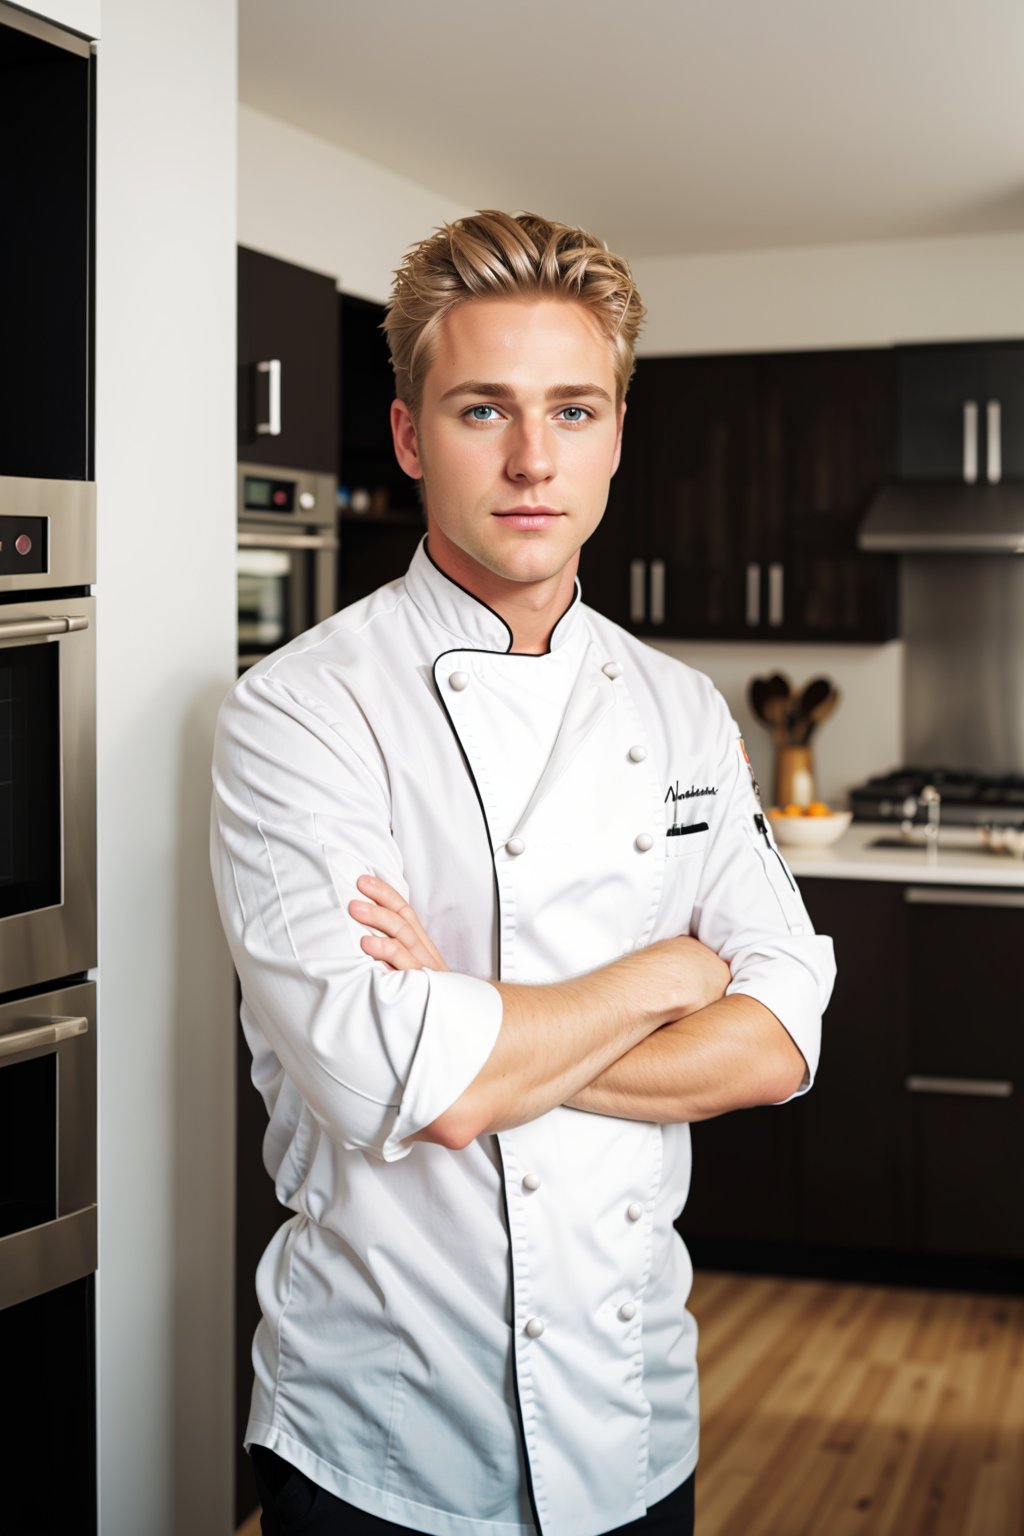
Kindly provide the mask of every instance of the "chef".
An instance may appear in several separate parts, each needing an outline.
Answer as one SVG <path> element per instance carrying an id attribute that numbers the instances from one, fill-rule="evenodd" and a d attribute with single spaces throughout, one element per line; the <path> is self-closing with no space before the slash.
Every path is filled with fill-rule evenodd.
<path id="1" fill-rule="evenodd" d="M 311 630 L 247 672 L 222 706 L 215 750 L 211 857 L 220 910 L 242 988 L 242 1022 L 269 1117 L 263 1153 L 280 1201 L 292 1211 L 260 1261 L 252 1407 L 247 1433 L 270 1533 L 428 1532 L 436 1536 L 596 1536 L 605 1531 L 692 1532 L 698 1421 L 695 1323 L 685 1307 L 693 1271 L 674 1225 L 690 1187 L 690 1122 L 749 1105 L 783 1102 L 810 1086 L 834 970 L 830 941 L 816 935 L 763 817 L 738 730 L 710 681 L 586 608 L 576 576 L 580 548 L 601 519 L 622 443 L 626 395 L 642 308 L 626 264 L 586 232 L 532 216 L 487 212 L 447 225 L 412 249 L 396 276 L 386 326 L 397 383 L 392 422 L 397 459 L 422 493 L 428 529 L 406 575 Z"/>

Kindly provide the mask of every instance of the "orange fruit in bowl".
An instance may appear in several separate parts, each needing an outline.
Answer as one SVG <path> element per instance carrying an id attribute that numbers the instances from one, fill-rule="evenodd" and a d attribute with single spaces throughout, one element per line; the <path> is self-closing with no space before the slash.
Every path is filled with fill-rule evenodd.
<path id="1" fill-rule="evenodd" d="M 832 815 L 830 808 L 826 802 L 814 801 L 807 806 L 806 815 L 814 817 L 822 817 Z"/>

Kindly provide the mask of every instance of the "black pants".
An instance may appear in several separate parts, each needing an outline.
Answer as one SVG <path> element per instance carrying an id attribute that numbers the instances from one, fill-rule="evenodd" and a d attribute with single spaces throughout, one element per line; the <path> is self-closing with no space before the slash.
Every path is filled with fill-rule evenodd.
<path id="1" fill-rule="evenodd" d="M 263 1511 L 261 1525 L 263 1536 L 339 1536 L 413 1536 L 409 1529 L 354 1508 L 313 1482 L 306 1475 L 268 1449 L 254 1445 L 251 1456 Z M 648 1511 L 644 1517 L 618 1528 L 608 1536 L 640 1536 L 692 1536 L 694 1528 L 694 1475 Z"/>

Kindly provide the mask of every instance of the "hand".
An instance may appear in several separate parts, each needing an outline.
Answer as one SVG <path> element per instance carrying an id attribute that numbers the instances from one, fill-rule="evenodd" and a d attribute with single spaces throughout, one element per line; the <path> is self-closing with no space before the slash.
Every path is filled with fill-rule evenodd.
<path id="1" fill-rule="evenodd" d="M 732 978 L 731 969 L 714 951 L 689 934 L 654 944 L 648 952 L 659 964 L 674 997 L 681 995 L 678 1017 L 684 1017 L 699 1011 L 724 997 Z"/>
<path id="2" fill-rule="evenodd" d="M 393 970 L 429 969 L 443 971 L 449 970 L 443 957 L 428 935 L 413 908 L 386 882 L 374 876 L 364 875 L 357 880 L 357 887 L 369 900 L 349 902 L 349 912 L 359 922 L 370 928 L 379 930 L 379 934 L 367 934 L 361 940 L 361 947 L 371 958 L 382 960 Z"/>

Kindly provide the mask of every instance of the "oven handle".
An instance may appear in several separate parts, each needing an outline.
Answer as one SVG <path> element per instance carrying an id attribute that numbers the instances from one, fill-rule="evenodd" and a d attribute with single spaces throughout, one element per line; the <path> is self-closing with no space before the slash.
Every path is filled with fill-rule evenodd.
<path id="1" fill-rule="evenodd" d="M 90 1021 L 84 1016 L 52 1016 L 30 1027 L 0 1036 L 0 1059 L 33 1049 L 55 1046 L 68 1039 L 87 1033 Z"/>
<path id="2" fill-rule="evenodd" d="M 339 547 L 337 539 L 326 536 L 287 534 L 263 534 L 240 532 L 236 535 L 239 548 L 263 548 L 289 550 L 321 550 L 336 551 Z"/>
<path id="3" fill-rule="evenodd" d="M 64 634 L 87 629 L 89 622 L 87 617 L 74 615 L 72 616 L 54 616 L 36 619 L 0 620 L 0 643 L 10 640 L 32 639 Z"/>

